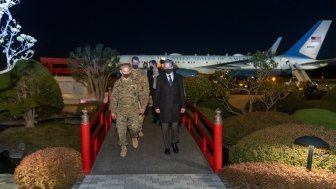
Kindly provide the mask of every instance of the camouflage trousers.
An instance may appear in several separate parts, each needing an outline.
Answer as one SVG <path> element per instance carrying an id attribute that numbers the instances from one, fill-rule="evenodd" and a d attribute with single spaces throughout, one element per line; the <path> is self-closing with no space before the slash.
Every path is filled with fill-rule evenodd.
<path id="1" fill-rule="evenodd" d="M 139 133 L 139 115 L 136 111 L 136 113 L 132 112 L 123 112 L 117 114 L 116 124 L 119 140 L 119 145 L 121 146 L 125 146 L 128 144 L 127 141 L 127 131 L 128 129 L 132 138 L 137 138 Z"/>
<path id="2" fill-rule="evenodd" d="M 138 118 L 139 131 L 142 131 L 143 130 L 143 126 L 145 115 L 139 115 Z"/>

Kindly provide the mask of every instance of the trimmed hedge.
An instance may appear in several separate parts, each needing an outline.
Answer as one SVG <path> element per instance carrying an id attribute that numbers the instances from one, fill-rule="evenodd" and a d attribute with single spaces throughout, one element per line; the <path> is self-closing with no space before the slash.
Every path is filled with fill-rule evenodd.
<path id="1" fill-rule="evenodd" d="M 308 100 L 304 98 L 303 92 L 298 90 L 293 90 L 290 95 L 285 99 L 281 101 L 279 101 L 276 105 L 276 110 L 282 112 L 290 114 L 292 114 L 296 111 L 300 109 L 301 109 L 303 103 L 307 101 Z"/>
<path id="2" fill-rule="evenodd" d="M 334 87 L 326 93 L 322 98 L 322 100 L 327 101 L 334 103 L 336 103 L 336 87 Z"/>
<path id="3" fill-rule="evenodd" d="M 212 86 L 210 81 L 207 77 L 199 75 L 200 76 L 187 77 L 183 79 L 185 87 L 185 92 L 189 102 L 196 104 L 197 103 L 205 99 L 210 98 L 213 94 Z"/>
<path id="4" fill-rule="evenodd" d="M 293 91 L 286 99 L 278 102 L 276 106 L 276 110 L 282 112 L 289 113 L 287 114 L 292 114 L 301 109 L 306 109 L 317 108 L 324 109 L 336 112 L 336 107 L 334 102 L 336 101 L 333 95 L 333 91 L 328 92 L 322 99 L 323 100 L 309 100 L 305 99 L 302 92 L 298 91 Z"/>
<path id="5" fill-rule="evenodd" d="M 307 162 L 307 152 L 308 148 L 304 146 L 294 145 L 293 143 L 296 138 L 307 135 L 316 136 L 321 138 L 331 145 L 331 150 L 314 149 L 313 165 L 313 169 L 323 169 L 336 172 L 336 130 L 328 128 L 311 126 L 312 125 L 284 124 L 277 126 L 265 128 L 265 129 L 257 131 L 242 139 L 234 146 L 230 150 L 230 161 L 234 163 L 247 162 L 281 162 L 292 165 L 305 167 Z"/>
<path id="6" fill-rule="evenodd" d="M 279 112 L 271 112 L 253 112 L 244 114 L 237 116 L 231 117 L 223 120 L 223 139 L 226 144 L 231 145 L 236 144 L 239 140 L 253 132 L 264 128 L 280 124 L 287 123 L 302 123 L 291 116 L 287 114 Z"/>
<path id="7" fill-rule="evenodd" d="M 17 184 L 22 188 L 46 188 L 50 189 L 57 188 L 70 188 L 79 178 L 83 176 L 82 172 L 81 159 L 81 154 L 74 150 L 68 148 L 60 147 L 56 147 L 54 148 L 47 148 L 43 150 L 39 150 L 32 154 L 24 158 L 16 169 L 15 168 L 14 178 Z"/>
<path id="8" fill-rule="evenodd" d="M 290 165 L 283 164 L 277 163 L 242 163 L 228 166 L 223 169 L 223 174 L 226 179 L 233 188 L 260 189 L 302 189 L 336 189 L 336 174 L 320 170 L 313 170 L 309 172 L 304 168 L 295 167 Z"/>
<path id="9" fill-rule="evenodd" d="M 309 124 L 326 127 L 336 129 L 336 112 L 332 112 L 328 110 L 320 109 L 304 109 L 296 112 L 295 112 L 293 116 L 307 124 Z"/>

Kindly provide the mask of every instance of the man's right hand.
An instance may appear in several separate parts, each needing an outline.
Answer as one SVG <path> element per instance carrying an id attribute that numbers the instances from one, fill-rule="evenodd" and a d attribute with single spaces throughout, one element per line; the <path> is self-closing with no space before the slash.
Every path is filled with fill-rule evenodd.
<path id="1" fill-rule="evenodd" d="M 160 113 L 160 109 L 156 108 L 158 109 L 155 109 L 155 112 L 159 114 Z"/>
<path id="2" fill-rule="evenodd" d="M 111 113 L 112 118 L 113 118 L 115 121 L 117 117 L 115 113 Z"/>

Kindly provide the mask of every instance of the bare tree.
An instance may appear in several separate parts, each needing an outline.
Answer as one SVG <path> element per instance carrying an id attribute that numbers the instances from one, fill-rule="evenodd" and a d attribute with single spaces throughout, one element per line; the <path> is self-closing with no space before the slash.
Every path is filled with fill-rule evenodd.
<path id="1" fill-rule="evenodd" d="M 97 101 L 103 101 L 104 99 L 105 91 L 107 87 L 108 80 L 116 66 L 115 65 L 118 60 L 117 56 L 118 52 L 115 50 L 108 47 L 104 47 L 102 44 L 98 44 L 94 49 L 87 45 L 83 47 L 78 47 L 74 52 L 70 52 L 69 60 L 68 64 L 71 71 L 73 77 L 93 92 L 93 94 Z"/>
<path id="2" fill-rule="evenodd" d="M 217 83 L 215 86 L 215 95 L 222 103 L 227 112 L 238 115 L 236 114 L 246 113 L 238 111 L 229 103 L 230 95 L 235 94 L 243 94 L 248 96 L 248 112 L 253 112 L 253 105 L 258 102 L 264 104 L 267 112 L 280 100 L 286 98 L 289 94 L 289 89 L 282 83 L 277 82 L 271 78 L 272 71 L 277 67 L 277 63 L 273 61 L 273 54 L 270 52 L 262 52 L 258 51 L 252 56 L 250 60 L 254 67 L 256 72 L 256 77 L 249 77 L 242 80 L 238 80 L 235 78 L 230 76 L 230 71 L 221 71 L 216 73 L 213 77 Z"/>

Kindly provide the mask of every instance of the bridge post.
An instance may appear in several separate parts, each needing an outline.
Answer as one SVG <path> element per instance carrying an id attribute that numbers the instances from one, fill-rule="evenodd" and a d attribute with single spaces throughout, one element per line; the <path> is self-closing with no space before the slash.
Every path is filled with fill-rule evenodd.
<path id="1" fill-rule="evenodd" d="M 110 87 L 108 87 L 108 93 L 107 102 L 110 102 L 112 92 L 112 88 Z"/>
<path id="2" fill-rule="evenodd" d="M 107 135 L 108 129 L 112 123 L 112 118 L 110 110 L 110 103 L 112 91 L 112 88 L 110 87 L 108 87 L 108 92 L 107 101 L 108 111 L 107 109 L 108 113 L 108 118 L 106 122 L 105 123 L 105 135 Z"/>
<path id="3" fill-rule="evenodd" d="M 88 114 L 88 110 L 86 108 L 82 110 L 83 114 L 82 116 L 81 131 L 81 143 L 82 161 L 82 165 L 83 171 L 85 175 L 89 174 L 91 170 L 91 161 L 90 142 L 90 134 L 91 136 L 90 129 L 90 123 Z"/>
<path id="4" fill-rule="evenodd" d="M 215 173 L 219 172 L 222 168 L 222 120 L 221 111 L 220 109 L 216 109 L 215 111 L 216 115 L 215 116 L 215 120 L 213 132 L 214 153 L 213 164 L 213 169 Z"/>

